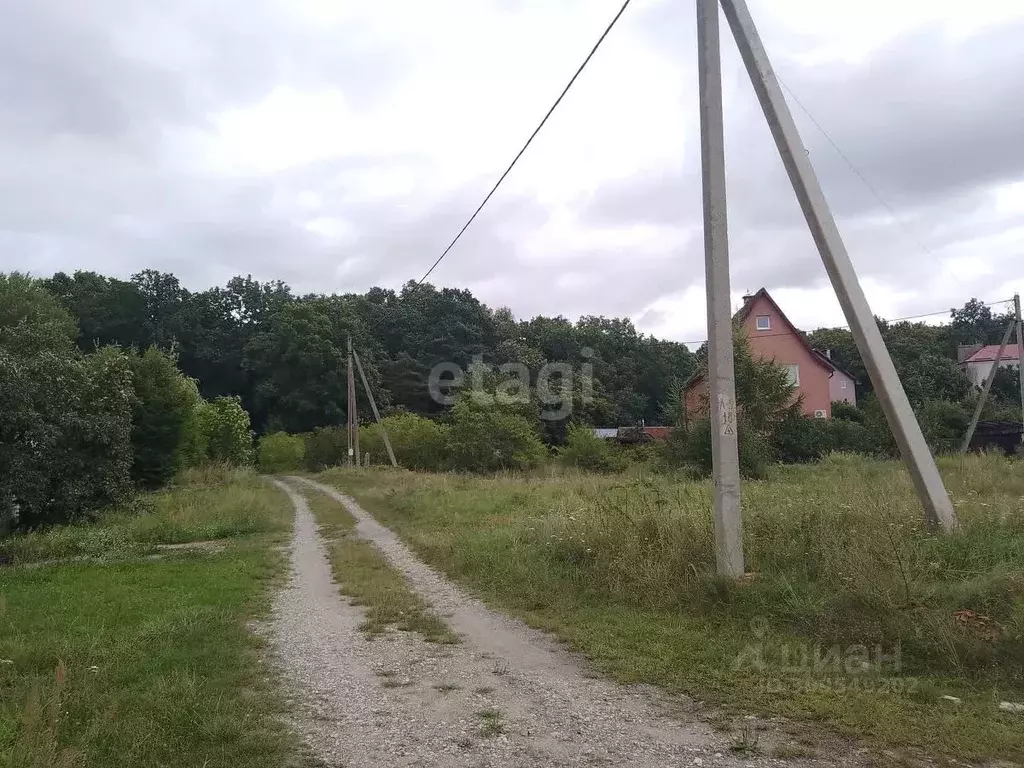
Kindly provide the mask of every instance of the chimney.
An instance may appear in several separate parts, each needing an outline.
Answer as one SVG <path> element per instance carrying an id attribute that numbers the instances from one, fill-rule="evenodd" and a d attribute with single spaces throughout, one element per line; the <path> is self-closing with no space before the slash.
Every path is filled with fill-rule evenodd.
<path id="1" fill-rule="evenodd" d="M 969 358 L 982 349 L 984 345 L 980 344 L 959 344 L 957 350 L 957 359 L 958 363 L 965 363 Z"/>
<path id="2" fill-rule="evenodd" d="M 754 297 L 753 294 L 748 293 L 742 296 L 743 306 L 745 307 L 751 302 Z"/>

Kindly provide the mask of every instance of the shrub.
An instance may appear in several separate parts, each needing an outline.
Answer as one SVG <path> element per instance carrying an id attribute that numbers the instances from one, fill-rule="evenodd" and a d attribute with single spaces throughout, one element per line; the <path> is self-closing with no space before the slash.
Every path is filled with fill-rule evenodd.
<path id="1" fill-rule="evenodd" d="M 306 442 L 301 436 L 295 436 L 282 432 L 277 432 L 265 435 L 259 440 L 258 449 L 258 461 L 260 472 L 271 473 L 300 470 L 305 466 Z"/>
<path id="2" fill-rule="evenodd" d="M 129 362 L 121 351 L 110 347 L 85 357 L 73 349 L 63 353 L 47 351 L 20 359 L 0 347 L 0 527 L 28 528 L 83 519 L 106 506 L 122 501 L 130 494 L 132 377 Z"/>
<path id="3" fill-rule="evenodd" d="M 832 450 L 838 452 L 867 455 L 880 455 L 883 451 L 882 447 L 876 444 L 870 432 L 865 425 L 847 419 L 833 419 L 831 424 L 832 436 Z"/>
<path id="4" fill-rule="evenodd" d="M 773 440 L 776 458 L 785 463 L 799 463 L 816 461 L 835 449 L 833 432 L 831 421 L 824 419 L 815 419 L 799 414 L 787 417 L 776 426 L 773 436 Z"/>
<path id="5" fill-rule="evenodd" d="M 320 427 L 304 435 L 305 445 L 305 457 L 306 467 L 312 471 L 320 471 L 327 468 L 341 465 L 347 457 L 348 445 L 348 437 L 347 430 L 339 427 Z"/>
<path id="6" fill-rule="evenodd" d="M 186 392 L 189 403 L 175 460 L 175 465 L 180 473 L 193 468 L 199 467 L 206 463 L 206 459 L 208 452 L 208 437 L 205 433 L 202 414 L 205 404 L 200 394 L 195 380 L 187 377 L 182 377 L 181 384 L 182 389 Z"/>
<path id="7" fill-rule="evenodd" d="M 182 452 L 186 426 L 191 419 L 196 405 L 194 389 L 176 367 L 175 361 L 167 354 L 152 346 L 145 353 L 131 357 L 135 397 L 133 406 L 132 443 L 134 454 L 131 477 L 140 486 L 150 489 L 162 486 L 179 470 L 185 468 L 180 464 L 185 457 Z"/>
<path id="8" fill-rule="evenodd" d="M 419 415 L 404 412 L 391 415 L 382 419 L 397 460 L 401 467 L 416 470 L 443 470 L 449 468 L 448 455 L 449 430 L 447 426 Z M 360 449 L 365 453 L 369 452 L 374 463 L 381 464 L 389 462 L 380 429 L 377 425 L 360 427 Z"/>
<path id="9" fill-rule="evenodd" d="M 685 440 L 680 436 L 674 437 L 683 462 L 695 468 L 705 475 L 711 475 L 713 467 L 711 425 L 709 420 L 700 420 L 692 424 L 685 432 Z M 770 448 L 765 439 L 741 423 L 739 431 L 738 451 L 741 476 L 751 479 L 764 479 L 767 475 L 767 468 L 772 458 Z"/>
<path id="10" fill-rule="evenodd" d="M 566 445 L 558 451 L 559 458 L 565 465 L 577 467 L 584 470 L 600 472 L 615 472 L 625 469 L 626 460 L 611 442 L 594 435 L 593 428 L 572 424 L 568 430 Z"/>
<path id="11" fill-rule="evenodd" d="M 459 399 L 452 408 L 448 436 L 449 453 L 452 469 L 485 472 L 507 469 L 523 470 L 538 466 L 548 457 L 547 449 L 541 441 L 534 425 L 527 417 L 497 405 L 484 405 L 475 403 L 471 395 Z"/>
<path id="12" fill-rule="evenodd" d="M 252 436 L 249 415 L 241 405 L 238 397 L 219 397 L 201 406 L 199 418 L 201 426 L 207 441 L 207 459 L 216 462 L 221 462 L 237 466 L 252 464 L 253 457 Z"/>
<path id="13" fill-rule="evenodd" d="M 849 403 L 841 401 L 836 401 L 831 404 L 831 413 L 833 420 L 853 421 L 862 425 L 865 421 L 865 416 L 864 412 L 855 406 Z"/>
<path id="14" fill-rule="evenodd" d="M 965 408 L 956 403 L 934 400 L 930 400 L 922 403 L 917 409 L 916 414 L 924 436 L 933 452 L 938 453 L 956 452 L 966 432 L 971 417 Z"/>

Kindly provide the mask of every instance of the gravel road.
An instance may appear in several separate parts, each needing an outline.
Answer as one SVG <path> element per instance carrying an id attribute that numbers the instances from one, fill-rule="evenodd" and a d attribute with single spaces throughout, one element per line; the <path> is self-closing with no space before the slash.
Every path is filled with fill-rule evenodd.
<path id="1" fill-rule="evenodd" d="M 696 715 L 693 703 L 640 686 L 621 686 L 593 676 L 582 661 L 544 635 L 484 606 L 415 558 L 405 545 L 348 497 L 328 487 L 300 478 L 288 478 L 288 483 L 276 483 L 289 493 L 296 509 L 290 581 L 275 601 L 271 630 L 276 656 L 298 704 L 295 723 L 313 752 L 328 766 L 362 767 L 391 766 L 485 767 L 624 766 L 647 768 L 674 766 L 777 766 L 792 762 L 815 765 L 847 763 L 849 758 L 782 760 L 730 751 L 734 736 L 716 733 Z M 460 645 L 432 645 L 413 633 L 393 632 L 371 642 L 358 631 L 364 612 L 339 596 L 311 511 L 292 487 L 303 483 L 336 498 L 358 519 L 358 534 L 376 546 L 463 639 Z M 769 724 L 761 739 L 761 751 L 778 738 Z"/>

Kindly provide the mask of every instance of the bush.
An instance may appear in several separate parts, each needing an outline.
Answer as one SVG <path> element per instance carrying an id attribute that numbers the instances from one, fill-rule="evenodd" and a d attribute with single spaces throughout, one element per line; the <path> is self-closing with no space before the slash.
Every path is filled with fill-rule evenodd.
<path id="1" fill-rule="evenodd" d="M 839 420 L 855 422 L 861 424 L 865 423 L 865 416 L 864 412 L 855 406 L 849 403 L 841 401 L 836 401 L 831 403 L 831 413 L 833 420 Z"/>
<path id="2" fill-rule="evenodd" d="M 670 441 L 675 441 L 675 449 L 683 463 L 692 466 L 706 476 L 711 476 L 713 468 L 711 424 L 709 420 L 700 420 L 692 424 L 683 435 L 675 435 Z M 764 479 L 767 475 L 767 468 L 772 458 L 770 448 L 765 439 L 740 423 L 738 447 L 740 470 L 742 476 L 749 479 Z M 683 430 L 674 430 L 678 433 Z"/>
<path id="3" fill-rule="evenodd" d="M 970 415 L 964 407 L 955 403 L 937 400 L 930 400 L 922 403 L 917 409 L 916 414 L 927 443 L 934 453 L 951 453 L 957 450 L 965 435 L 970 421 Z"/>
<path id="4" fill-rule="evenodd" d="M 34 528 L 41 525 L 69 522 L 87 518 L 103 507 L 123 501 L 131 492 L 131 423 L 132 380 L 129 362 L 121 351 L 110 347 L 85 357 L 72 349 L 65 353 L 44 352 L 21 360 L 0 347 L 0 527 Z"/>
<path id="5" fill-rule="evenodd" d="M 0 529 L 29 528 L 87 518 L 105 506 L 117 503 L 130 495 L 132 378 L 128 359 L 119 349 L 107 348 L 86 357 L 75 348 L 76 323 L 39 281 L 20 274 L 0 275 Z"/>
<path id="6" fill-rule="evenodd" d="M 591 428 L 574 424 L 569 427 L 566 444 L 558 453 L 559 458 L 564 464 L 588 471 L 605 472 L 613 472 L 622 471 L 626 465 L 626 459 L 613 443 L 597 436 Z"/>
<path id="7" fill-rule="evenodd" d="M 195 380 L 187 377 L 182 377 L 181 384 L 182 389 L 186 392 L 189 403 L 175 460 L 175 465 L 180 473 L 190 469 L 200 467 L 206 463 L 208 451 L 208 437 L 204 431 L 202 411 L 206 405 L 200 394 Z"/>
<path id="8" fill-rule="evenodd" d="M 869 456 L 882 454 L 883 450 L 882 446 L 877 445 L 873 439 L 872 435 L 865 425 L 847 419 L 833 419 L 831 426 L 832 434 L 832 450 L 838 452 L 864 455 Z"/>
<path id="9" fill-rule="evenodd" d="M 182 452 L 186 426 L 193 417 L 195 405 L 195 389 L 177 368 L 174 359 L 152 346 L 143 354 L 131 357 L 135 397 L 133 406 L 132 445 L 134 456 L 131 475 L 137 485 L 149 489 L 160 487 L 172 478 L 177 471 L 185 468 L 181 463 L 186 457 Z"/>
<path id="10" fill-rule="evenodd" d="M 216 462 L 221 462 L 237 466 L 251 465 L 253 457 L 252 435 L 249 416 L 237 397 L 219 397 L 202 405 L 199 416 L 201 427 L 207 442 L 207 459 Z"/>
<path id="11" fill-rule="evenodd" d="M 306 442 L 301 436 L 295 436 L 282 432 L 277 432 L 265 435 L 259 440 L 258 449 L 258 462 L 260 471 L 266 473 L 272 473 L 301 470 L 305 466 Z"/>
<path id="12" fill-rule="evenodd" d="M 440 471 L 449 468 L 448 455 L 449 430 L 447 426 L 419 415 L 402 412 L 382 419 L 399 465 L 407 469 Z M 360 427 L 360 443 L 362 452 L 371 454 L 371 459 L 378 464 L 389 462 L 379 426 L 374 425 Z"/>
<path id="13" fill-rule="evenodd" d="M 525 416 L 497 405 L 483 405 L 474 402 L 471 395 L 458 400 L 452 410 L 448 434 L 449 455 L 452 469 L 486 472 L 508 469 L 524 470 L 538 466 L 546 460 L 548 453 L 533 423 Z"/>
<path id="14" fill-rule="evenodd" d="M 305 457 L 306 467 L 312 471 L 318 471 L 343 464 L 347 458 L 348 444 L 348 435 L 347 430 L 339 427 L 320 427 L 311 432 L 307 433 L 303 436 L 305 441 Z"/>
<path id="15" fill-rule="evenodd" d="M 834 436 L 831 421 L 824 419 L 813 419 L 803 415 L 792 415 L 779 422 L 774 431 L 773 440 L 776 458 L 783 463 L 800 463 L 817 461 L 835 449 Z"/>

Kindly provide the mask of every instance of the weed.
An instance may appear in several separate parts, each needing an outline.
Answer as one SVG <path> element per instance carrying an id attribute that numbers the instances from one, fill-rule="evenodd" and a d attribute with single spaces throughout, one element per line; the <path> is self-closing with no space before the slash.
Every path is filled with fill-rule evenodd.
<path id="1" fill-rule="evenodd" d="M 495 688 L 488 686 L 482 686 L 474 689 L 473 693 L 480 695 L 487 695 L 494 692 Z"/>
<path id="2" fill-rule="evenodd" d="M 756 723 L 749 721 L 742 722 L 738 731 L 734 736 L 729 749 L 734 752 L 746 754 L 752 754 L 758 751 L 760 733 Z"/>
<path id="3" fill-rule="evenodd" d="M 460 686 L 454 684 L 446 683 L 440 683 L 433 686 L 435 690 L 445 694 L 455 691 L 460 690 Z"/>
<path id="4" fill-rule="evenodd" d="M 721 733 L 731 733 L 733 729 L 733 719 L 722 713 L 716 713 L 713 717 L 709 718 L 708 723 L 714 731 Z"/>
<path id="5" fill-rule="evenodd" d="M 815 756 L 815 751 L 807 746 L 797 743 L 776 744 L 771 751 L 771 756 L 778 759 L 787 759 L 810 758 Z"/>
<path id="6" fill-rule="evenodd" d="M 497 709 L 491 708 L 476 712 L 476 716 L 481 720 L 481 725 L 478 732 L 482 737 L 492 737 L 500 735 L 505 732 L 505 728 L 502 722 L 502 712 Z"/>
<path id="7" fill-rule="evenodd" d="M 329 553 L 333 572 L 341 593 L 351 598 L 351 602 L 366 609 L 365 621 L 358 628 L 370 639 L 380 637 L 392 626 L 404 631 L 416 632 L 429 642 L 452 644 L 460 642 L 459 637 L 431 610 L 426 602 L 410 588 L 403 575 L 393 567 L 373 544 L 357 537 L 355 530 L 355 520 L 341 504 L 322 493 L 312 490 L 302 489 L 323 535 L 330 540 Z"/>
<path id="8" fill-rule="evenodd" d="M 1011 757 L 1024 751 L 1024 735 L 992 711 L 992 698 L 1024 697 L 1024 618 L 1018 598 L 1024 585 L 1024 518 L 1020 513 L 1024 475 L 1011 460 L 989 455 L 939 462 L 961 521 L 956 537 L 928 532 L 908 474 L 899 462 L 833 455 L 814 465 L 773 468 L 771 482 L 750 482 L 744 486 L 744 544 L 752 579 L 737 584 L 715 578 L 712 484 L 681 476 L 571 473 L 478 477 L 370 470 L 325 472 L 322 479 L 357 497 L 380 521 L 394 529 L 420 557 L 496 606 L 556 635 L 587 656 L 595 669 L 625 681 L 656 683 L 716 705 L 742 701 L 745 709 L 763 714 L 813 718 L 895 747 L 911 744 L 970 759 Z M 933 691 L 959 696 L 966 703 L 955 710 L 936 707 Z"/>

